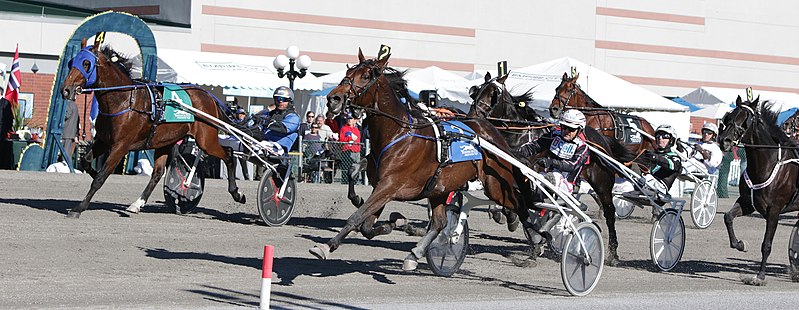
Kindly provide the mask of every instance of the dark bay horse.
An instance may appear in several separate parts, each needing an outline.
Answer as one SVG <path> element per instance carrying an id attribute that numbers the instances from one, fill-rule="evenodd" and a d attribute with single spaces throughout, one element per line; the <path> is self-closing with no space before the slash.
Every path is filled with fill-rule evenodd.
<path id="1" fill-rule="evenodd" d="M 338 248 L 345 237 L 358 227 L 365 236 L 376 235 L 371 230 L 391 231 L 393 224 L 372 227 L 388 201 L 409 201 L 427 198 L 432 208 L 432 217 L 428 232 L 406 258 L 402 268 L 408 270 L 414 269 L 418 258 L 423 257 L 428 245 L 446 224 L 445 203 L 449 193 L 462 187 L 468 181 L 476 177 L 483 182 L 486 195 L 492 200 L 511 209 L 523 220 L 528 216 L 526 208 L 515 188 L 514 169 L 512 165 L 492 154 L 483 151 L 481 160 L 456 163 L 444 166 L 437 178 L 431 179 L 439 168 L 439 163 L 436 158 L 437 149 L 432 124 L 424 119 L 421 114 L 408 108 L 392 89 L 384 73 L 390 56 L 377 60 L 371 59 L 367 60 L 359 50 L 359 63 L 348 69 L 340 84 L 327 97 L 329 110 L 337 114 L 347 108 L 363 109 L 367 114 L 366 123 L 370 131 L 371 162 L 366 168 L 373 191 L 366 201 L 348 219 L 346 224 L 338 234 L 326 243 L 316 245 L 308 251 L 320 259 L 326 259 Z M 507 145 L 494 127 L 484 120 L 463 120 L 480 137 L 504 150 L 508 149 Z"/>
<path id="2" fill-rule="evenodd" d="M 756 211 L 766 219 L 766 227 L 761 249 L 762 258 L 759 271 L 755 276 L 741 278 L 745 283 L 755 285 L 766 285 L 765 276 L 767 260 L 771 252 L 773 239 L 777 228 L 780 214 L 799 210 L 797 199 L 799 194 L 799 153 L 796 145 L 776 124 L 778 113 L 771 109 L 773 104 L 759 104 L 759 98 L 752 101 L 742 101 L 739 96 L 736 101 L 736 108 L 723 117 L 723 126 L 719 135 L 720 146 L 725 151 L 730 151 L 734 145 L 743 145 L 747 158 L 747 167 L 745 172 L 746 182 L 739 182 L 740 195 L 732 207 L 725 215 L 724 220 L 728 233 L 731 247 L 741 251 L 746 251 L 746 243 L 736 238 L 733 227 L 733 222 L 736 217 L 750 214 Z M 791 265 L 791 275 L 794 282 L 799 281 L 799 272 Z"/>
<path id="3" fill-rule="evenodd" d="M 654 127 L 645 119 L 635 115 L 617 112 L 601 106 L 583 91 L 577 81 L 579 73 L 570 79 L 564 72 L 561 83 L 556 89 L 556 93 L 549 108 L 551 116 L 556 119 L 564 109 L 571 108 L 579 109 L 586 117 L 588 127 L 592 127 L 604 135 L 618 139 L 632 152 L 639 154 L 646 150 L 653 150 L 654 142 L 645 136 L 633 131 L 631 127 L 634 126 L 654 137 Z M 636 140 L 636 135 L 641 138 Z M 628 125 L 627 122 L 634 122 Z"/>
<path id="4" fill-rule="evenodd" d="M 218 144 L 217 127 L 197 116 L 199 120 L 189 123 L 167 123 L 155 124 L 151 119 L 152 91 L 161 93 L 163 88 L 131 79 L 129 61 L 107 46 L 100 48 L 98 42 L 93 46 L 86 46 L 85 38 L 82 43 L 82 49 L 71 62 L 71 67 L 61 89 L 63 98 L 72 100 L 85 89 L 92 88 L 99 105 L 100 113 L 96 122 L 96 135 L 91 150 L 82 161 L 84 167 L 91 167 L 90 161 L 100 154 L 108 153 L 106 163 L 98 173 L 90 168 L 86 170 L 93 178 L 91 188 L 82 202 L 68 213 L 67 217 L 78 218 L 88 207 L 91 199 L 123 157 L 131 150 L 155 149 L 154 168 L 151 178 L 139 199 L 126 209 L 134 213 L 139 211 L 164 173 L 167 157 L 173 145 L 179 140 L 188 135 L 195 137 L 198 146 L 208 154 L 223 160 L 229 171 L 235 171 L 230 155 Z M 223 113 L 212 95 L 197 87 L 184 87 L 195 108 L 217 118 Z M 244 203 L 246 199 L 238 190 L 233 173 L 228 175 L 228 190 L 237 202 Z"/>
<path id="5" fill-rule="evenodd" d="M 544 119 L 536 114 L 532 109 L 525 107 L 520 107 L 521 97 L 511 96 L 504 83 L 508 75 L 493 79 L 487 74 L 485 82 L 473 91 L 474 102 L 470 113 L 478 117 L 485 117 L 495 124 L 511 146 L 515 148 L 548 132 L 553 128 L 549 126 L 542 126 Z M 608 227 L 609 245 L 607 264 L 613 266 L 617 265 L 619 261 L 617 252 L 618 242 L 615 225 L 615 207 L 612 202 L 613 195 L 612 190 L 615 182 L 615 170 L 605 165 L 603 161 L 592 153 L 586 168 L 581 171 L 581 178 L 589 183 L 596 193 L 594 197 L 602 210 Z M 635 159 L 635 155 L 631 152 L 615 138 L 602 135 L 589 126 L 583 131 L 587 142 L 605 151 L 620 162 L 627 162 Z M 514 123 L 519 126 L 524 124 L 533 125 L 526 128 L 528 134 L 520 136 L 518 132 L 502 130 L 503 126 L 507 127 Z M 528 102 L 532 100 L 529 93 L 525 97 Z M 528 164 L 534 161 L 527 159 Z"/>

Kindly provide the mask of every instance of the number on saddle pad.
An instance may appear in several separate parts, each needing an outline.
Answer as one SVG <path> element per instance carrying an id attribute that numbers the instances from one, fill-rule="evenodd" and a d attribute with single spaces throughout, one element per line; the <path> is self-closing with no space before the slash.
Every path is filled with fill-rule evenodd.
<path id="1" fill-rule="evenodd" d="M 449 158 L 452 163 L 482 159 L 482 155 L 479 148 L 469 142 L 457 138 L 453 138 L 449 147 Z M 475 137 L 475 132 L 463 123 L 459 121 L 445 121 L 441 123 L 444 132 L 471 137 Z"/>
<path id="2" fill-rule="evenodd" d="M 184 110 L 180 107 L 180 103 L 192 106 L 190 97 L 186 91 L 181 86 L 173 84 L 163 84 L 164 90 L 163 99 L 165 103 L 163 118 L 164 122 L 170 123 L 179 122 L 194 122 L 194 114 Z"/>

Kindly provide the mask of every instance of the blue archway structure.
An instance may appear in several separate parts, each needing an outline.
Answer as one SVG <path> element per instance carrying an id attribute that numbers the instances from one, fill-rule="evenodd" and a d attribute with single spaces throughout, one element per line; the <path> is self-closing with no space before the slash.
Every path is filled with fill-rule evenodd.
<path id="1" fill-rule="evenodd" d="M 42 171 L 50 165 L 57 162 L 59 153 L 63 153 L 63 146 L 61 140 L 67 100 L 61 97 L 60 88 L 69 71 L 68 62 L 80 51 L 82 39 L 87 39 L 101 32 L 114 32 L 126 34 L 135 39 L 140 49 L 142 58 L 142 78 L 155 82 L 157 71 L 157 51 L 155 38 L 150 28 L 139 18 L 131 14 L 108 11 L 87 18 L 78 26 L 68 41 L 59 59 L 59 63 L 52 90 L 46 132 L 46 136 L 43 153 L 41 150 L 23 153 L 19 166 L 19 170 L 35 170 Z M 70 170 L 74 172 L 71 162 L 67 160 Z"/>

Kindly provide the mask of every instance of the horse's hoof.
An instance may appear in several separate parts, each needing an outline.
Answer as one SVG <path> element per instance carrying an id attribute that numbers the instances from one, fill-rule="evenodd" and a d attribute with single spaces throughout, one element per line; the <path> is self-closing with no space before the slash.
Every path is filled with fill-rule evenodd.
<path id="1" fill-rule="evenodd" d="M 620 263 L 620 261 L 617 256 L 610 256 L 606 259 L 605 264 L 608 266 L 615 267 L 619 265 Z"/>
<path id="2" fill-rule="evenodd" d="M 66 214 L 66 218 L 70 218 L 77 219 L 80 217 L 81 213 L 82 212 L 69 211 L 67 215 Z"/>
<path id="3" fill-rule="evenodd" d="M 512 255 L 509 257 L 511 261 L 515 266 L 525 268 L 532 268 L 537 267 L 537 260 L 536 262 L 535 256 L 530 256 L 526 258 L 520 258 Z"/>
<path id="4" fill-rule="evenodd" d="M 747 275 L 740 275 L 740 280 L 744 283 L 748 285 L 759 286 L 766 286 L 767 282 L 765 279 L 761 279 L 756 276 L 758 275 L 745 276 Z"/>
<path id="5" fill-rule="evenodd" d="M 402 227 L 408 224 L 408 221 L 406 217 L 397 212 L 393 212 L 390 214 L 389 221 L 390 223 L 394 223 L 396 227 Z"/>
<path id="6" fill-rule="evenodd" d="M 491 209 L 490 211 L 489 209 L 490 217 L 498 224 L 506 224 L 506 218 L 499 209 Z"/>
<path id="7" fill-rule="evenodd" d="M 735 248 L 739 251 L 743 252 L 747 252 L 748 250 L 748 243 L 744 240 L 738 240 L 738 242 Z"/>
<path id="8" fill-rule="evenodd" d="M 327 258 L 330 253 L 330 247 L 326 244 L 318 244 L 308 250 L 310 253 L 316 257 L 321 260 L 326 260 Z"/>
<path id="9" fill-rule="evenodd" d="M 793 271 L 790 273 L 790 277 L 792 281 L 793 282 L 799 282 L 799 271 Z"/>
<path id="10" fill-rule="evenodd" d="M 507 223 L 508 230 L 511 232 L 513 232 L 519 228 L 520 222 L 517 216 L 513 221 Z"/>
<path id="11" fill-rule="evenodd" d="M 416 227 L 412 225 L 405 225 L 403 229 L 404 232 L 410 236 L 415 236 L 422 237 L 426 235 L 427 231 L 425 228 L 417 227 Z"/>
<path id="12" fill-rule="evenodd" d="M 416 258 L 413 254 L 409 254 L 405 259 L 402 266 L 403 271 L 411 271 L 416 270 L 418 266 L 418 262 Z"/>
<path id="13" fill-rule="evenodd" d="M 237 193 L 240 198 L 235 201 L 242 204 L 245 204 L 246 202 L 246 196 L 243 194 L 239 192 L 238 193 Z"/>

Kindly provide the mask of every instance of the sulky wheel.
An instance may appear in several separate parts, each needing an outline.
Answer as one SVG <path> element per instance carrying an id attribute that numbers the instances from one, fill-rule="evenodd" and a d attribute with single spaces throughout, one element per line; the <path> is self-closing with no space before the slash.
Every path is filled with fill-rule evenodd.
<path id="1" fill-rule="evenodd" d="M 685 228 L 684 223 L 678 212 L 673 209 L 667 209 L 661 212 L 654 224 L 651 232 L 650 243 L 650 252 L 652 261 L 663 271 L 668 271 L 675 267 L 680 260 L 684 250 L 685 242 Z"/>
<path id="2" fill-rule="evenodd" d="M 430 244 L 425 255 L 428 263 L 435 274 L 441 276 L 449 277 L 458 271 L 465 258 L 468 249 L 469 237 L 468 221 L 464 220 L 462 233 L 453 242 L 452 233 L 458 224 L 460 213 L 460 207 L 448 204 L 447 209 L 447 224 Z"/>
<path id="3" fill-rule="evenodd" d="M 191 170 L 191 166 L 197 157 L 189 152 L 182 154 L 178 152 L 176 144 L 169 160 L 164 182 L 164 193 L 165 203 L 169 208 L 177 213 L 185 214 L 194 209 L 199 203 L 202 197 L 205 182 L 205 178 L 202 167 L 202 162 L 199 162 L 191 181 L 187 186 L 185 183 Z"/>
<path id="4" fill-rule="evenodd" d="M 551 251 L 555 254 L 559 256 L 561 255 L 566 239 L 570 226 L 567 221 L 570 221 L 576 225 L 578 220 L 576 216 L 568 214 L 564 217 L 561 217 L 559 221 L 554 225 L 550 228 L 549 232 L 551 237 L 548 244 Z"/>
<path id="5" fill-rule="evenodd" d="M 635 204 L 627 200 L 615 196 L 611 199 L 615 208 L 617 218 L 621 219 L 625 219 L 629 217 L 633 212 L 636 206 Z"/>
<path id="6" fill-rule="evenodd" d="M 605 255 L 604 247 L 600 231 L 593 223 L 583 222 L 576 225 L 576 233 L 569 234 L 564 245 L 564 251 L 561 257 L 561 273 L 563 282 L 565 287 L 570 294 L 576 296 L 584 296 L 588 294 L 595 288 L 599 281 L 603 270 Z M 579 239 L 576 234 L 580 235 Z"/>
<path id="7" fill-rule="evenodd" d="M 790 269 L 793 273 L 799 272 L 799 220 L 797 222 L 792 230 L 791 235 L 789 239 L 788 254 L 789 259 Z"/>
<path id="8" fill-rule="evenodd" d="M 710 226 L 712 223 L 716 214 L 718 198 L 715 188 L 710 180 L 706 179 L 698 182 L 692 194 L 691 201 L 691 218 L 695 226 L 700 229 L 704 229 Z"/>
<path id="9" fill-rule="evenodd" d="M 282 198 L 277 197 L 281 184 L 274 175 L 274 170 L 267 169 L 259 184 L 257 196 L 257 202 L 259 214 L 265 223 L 269 226 L 280 226 L 286 223 L 290 218 L 294 209 L 296 194 L 296 182 L 293 177 L 289 177 L 284 194 Z"/>

